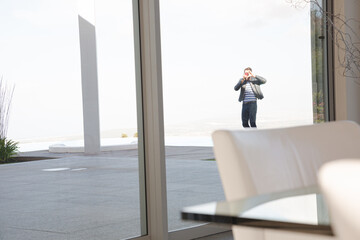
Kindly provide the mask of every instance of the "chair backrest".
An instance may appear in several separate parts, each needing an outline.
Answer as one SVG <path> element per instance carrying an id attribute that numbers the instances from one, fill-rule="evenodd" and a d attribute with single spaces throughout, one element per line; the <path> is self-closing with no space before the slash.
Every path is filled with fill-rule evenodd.
<path id="1" fill-rule="evenodd" d="M 319 172 L 319 183 L 329 209 L 332 227 L 339 240 L 356 240 L 360 239 L 360 158 L 356 159 L 343 159 L 327 163 L 322 166 Z"/>
<path id="2" fill-rule="evenodd" d="M 340 158 L 356 158 L 360 157 L 360 127 L 356 123 L 348 121 L 340 121 L 295 127 L 275 129 L 253 130 L 218 130 L 213 133 L 214 151 L 226 198 L 229 200 L 247 197 L 253 195 L 279 191 L 313 185 L 317 183 L 317 172 L 322 164 Z"/>

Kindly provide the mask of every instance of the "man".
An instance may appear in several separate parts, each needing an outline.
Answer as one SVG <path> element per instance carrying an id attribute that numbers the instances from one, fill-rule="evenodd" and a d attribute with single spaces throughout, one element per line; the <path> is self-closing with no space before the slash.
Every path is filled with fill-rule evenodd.
<path id="1" fill-rule="evenodd" d="M 261 92 L 260 85 L 266 83 L 266 79 L 252 73 L 252 69 L 249 67 L 244 70 L 244 75 L 239 81 L 234 88 L 236 92 L 241 88 L 239 99 L 239 102 L 243 101 L 242 112 L 242 124 L 244 128 L 251 127 L 256 128 L 257 99 L 263 99 L 263 93 Z M 249 125 L 249 119 L 250 121 L 250 127 Z"/>

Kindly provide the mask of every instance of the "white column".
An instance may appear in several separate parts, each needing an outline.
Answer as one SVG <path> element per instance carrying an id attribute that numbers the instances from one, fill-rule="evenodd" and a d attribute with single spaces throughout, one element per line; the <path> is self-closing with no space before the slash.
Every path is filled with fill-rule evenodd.
<path id="1" fill-rule="evenodd" d="M 78 17 L 79 23 L 80 48 L 81 54 L 81 64 L 82 86 L 83 112 L 84 134 L 84 148 L 85 154 L 96 154 L 100 153 L 100 128 L 99 111 L 98 88 L 97 61 L 96 48 L 95 19 L 95 0 L 78 0 L 78 7 L 79 13 Z"/>

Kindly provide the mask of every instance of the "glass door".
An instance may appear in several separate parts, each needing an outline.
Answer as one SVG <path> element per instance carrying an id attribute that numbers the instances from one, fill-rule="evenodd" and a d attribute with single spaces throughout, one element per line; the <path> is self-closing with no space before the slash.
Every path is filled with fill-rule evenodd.
<path id="1" fill-rule="evenodd" d="M 19 152 L 11 161 L 0 165 L 0 240 L 25 239 L 123 239 L 147 235 L 144 165 L 142 138 L 142 114 L 136 110 L 141 108 L 141 101 L 138 101 L 135 75 L 133 13 L 132 0 L 117 1 L 113 0 L 95 1 L 84 1 L 96 22 L 91 22 L 79 15 L 77 2 L 72 0 L 25 0 L 13 0 L 0 2 L 0 74 L 4 82 L 15 85 L 12 101 L 7 139 L 18 142 Z M 90 145 L 95 146 L 99 142 L 99 149 L 95 149 L 91 154 L 86 151 L 88 145 L 84 139 L 90 139 Z M 88 69 L 84 64 L 95 61 L 95 68 Z M 89 110 L 95 118 L 88 118 Z M 92 128 L 85 128 L 90 121 Z"/>
<path id="2" fill-rule="evenodd" d="M 313 11 L 309 4 L 297 8 L 287 1 L 279 0 L 269 0 L 253 1 L 249 0 L 203 1 L 172 0 L 160 2 L 164 109 L 165 142 L 167 175 L 168 221 L 169 231 L 186 230 L 196 227 L 195 223 L 181 221 L 179 213 L 182 207 L 225 199 L 212 150 L 211 133 L 217 129 L 242 129 L 242 113 L 243 103 L 238 101 L 240 92 L 233 89 L 243 76 L 245 68 L 251 67 L 254 75 L 263 76 L 267 81 L 261 88 L 265 99 L 257 100 L 257 112 L 256 121 L 258 129 L 312 124 L 315 116 L 313 109 L 313 92 L 315 88 L 312 77 L 314 71 L 310 62 L 315 53 L 310 36 L 314 34 L 311 25 Z M 318 53 L 327 56 L 323 49 L 317 48 Z M 324 84 L 326 76 L 318 80 Z M 321 58 L 322 64 L 325 58 Z"/>

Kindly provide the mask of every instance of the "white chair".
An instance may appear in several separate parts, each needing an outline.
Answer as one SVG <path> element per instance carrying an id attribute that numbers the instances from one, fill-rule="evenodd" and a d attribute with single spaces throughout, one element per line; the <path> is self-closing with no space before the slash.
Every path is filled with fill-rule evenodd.
<path id="1" fill-rule="evenodd" d="M 360 127 L 355 123 L 347 121 L 342 121 L 279 129 L 251 130 L 239 130 L 235 131 L 225 130 L 218 130 L 213 133 L 214 152 L 227 201 L 256 195 L 314 185 L 317 183 L 317 172 L 322 164 L 336 159 L 360 157 Z M 283 232 L 272 230 L 262 230 L 236 226 L 232 228 L 235 240 L 286 239 L 314 239 L 315 235 Z M 315 239 L 328 239 L 330 238 L 317 235 Z"/>
<path id="2" fill-rule="evenodd" d="M 360 240 L 360 158 L 357 159 L 344 159 L 331 162 L 322 166 L 319 172 L 319 184 L 324 195 L 327 204 L 329 208 L 332 225 L 333 230 L 340 240 Z"/>

